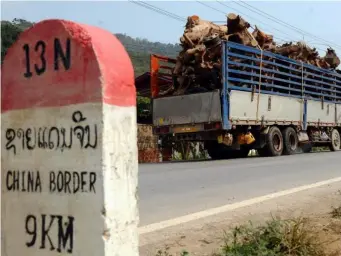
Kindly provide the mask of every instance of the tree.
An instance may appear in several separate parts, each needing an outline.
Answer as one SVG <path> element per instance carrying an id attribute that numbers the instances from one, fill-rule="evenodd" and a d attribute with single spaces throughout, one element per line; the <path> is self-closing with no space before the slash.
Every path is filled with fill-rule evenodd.
<path id="1" fill-rule="evenodd" d="M 138 123 L 150 123 L 152 122 L 151 117 L 152 117 L 151 112 L 151 102 L 150 98 L 146 97 L 141 97 L 138 93 L 137 100 L 137 113 Z"/>
<path id="2" fill-rule="evenodd" d="M 28 22 L 24 20 L 16 20 L 16 18 L 13 22 L 5 21 L 1 21 L 1 62 L 2 62 L 8 49 L 18 38 L 21 32 L 24 30 L 25 26 L 28 26 Z"/>

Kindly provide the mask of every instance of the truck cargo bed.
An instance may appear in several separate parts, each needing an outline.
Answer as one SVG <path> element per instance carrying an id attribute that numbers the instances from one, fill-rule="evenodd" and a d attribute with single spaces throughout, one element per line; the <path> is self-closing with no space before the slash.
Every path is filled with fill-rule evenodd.
<path id="1" fill-rule="evenodd" d="M 341 126 L 341 104 L 337 104 L 329 102 L 323 104 L 319 101 L 313 100 L 306 100 L 306 107 L 303 99 L 292 97 L 288 97 L 269 94 L 261 94 L 253 100 L 251 100 L 251 93 L 237 90 L 232 90 L 230 93 L 229 111 L 230 123 L 238 125 L 270 125 L 274 124 L 287 125 L 301 125 L 304 121 L 304 115 L 306 112 L 306 120 L 308 125 L 319 126 L 317 125 L 330 126 Z"/>
<path id="2" fill-rule="evenodd" d="M 211 92 L 199 93 L 187 95 L 164 97 L 166 98 L 158 98 L 153 100 L 153 124 L 156 126 L 171 125 L 175 125 L 197 123 L 214 122 L 221 121 L 222 117 L 221 113 L 220 94 L 219 90 Z"/>

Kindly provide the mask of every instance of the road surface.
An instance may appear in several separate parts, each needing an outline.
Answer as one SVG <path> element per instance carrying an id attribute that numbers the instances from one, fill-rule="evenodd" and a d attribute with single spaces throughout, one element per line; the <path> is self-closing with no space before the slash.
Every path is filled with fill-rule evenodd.
<path id="1" fill-rule="evenodd" d="M 317 182 L 334 178 L 341 177 L 341 152 L 325 152 L 268 158 L 251 157 L 246 159 L 240 159 L 216 161 L 185 162 L 181 163 L 146 164 L 139 165 L 139 194 L 140 226 L 143 226 L 228 204 L 237 202 Z"/>

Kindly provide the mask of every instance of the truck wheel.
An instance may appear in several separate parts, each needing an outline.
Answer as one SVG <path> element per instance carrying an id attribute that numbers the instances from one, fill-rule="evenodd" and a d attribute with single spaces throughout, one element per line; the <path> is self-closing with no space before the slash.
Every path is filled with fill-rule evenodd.
<path id="1" fill-rule="evenodd" d="M 268 156 L 278 156 L 282 155 L 283 149 L 283 137 L 281 132 L 279 128 L 275 126 L 272 126 L 269 130 L 268 134 L 267 135 L 267 141 L 266 145 L 264 149 L 266 152 Z"/>
<path id="2" fill-rule="evenodd" d="M 330 150 L 332 151 L 336 151 L 340 150 L 341 144 L 340 134 L 339 134 L 338 130 L 334 129 L 333 128 L 331 135 L 331 139 Z"/>
<path id="3" fill-rule="evenodd" d="M 298 147 L 298 137 L 296 132 L 292 127 L 288 127 L 284 129 L 283 134 L 283 138 L 284 146 L 283 153 L 286 155 L 290 155 L 295 154 Z"/>

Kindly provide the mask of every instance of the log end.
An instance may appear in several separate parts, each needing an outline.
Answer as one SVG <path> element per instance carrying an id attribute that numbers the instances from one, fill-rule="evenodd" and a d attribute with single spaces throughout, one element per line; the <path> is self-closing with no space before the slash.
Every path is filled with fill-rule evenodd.
<path id="1" fill-rule="evenodd" d="M 239 16 L 234 13 L 229 13 L 227 16 L 228 19 L 231 20 L 236 20 L 238 17 Z"/>
<path id="2" fill-rule="evenodd" d="M 250 43 L 252 45 L 250 46 L 257 47 L 259 45 L 257 41 L 258 40 L 252 39 Z"/>

